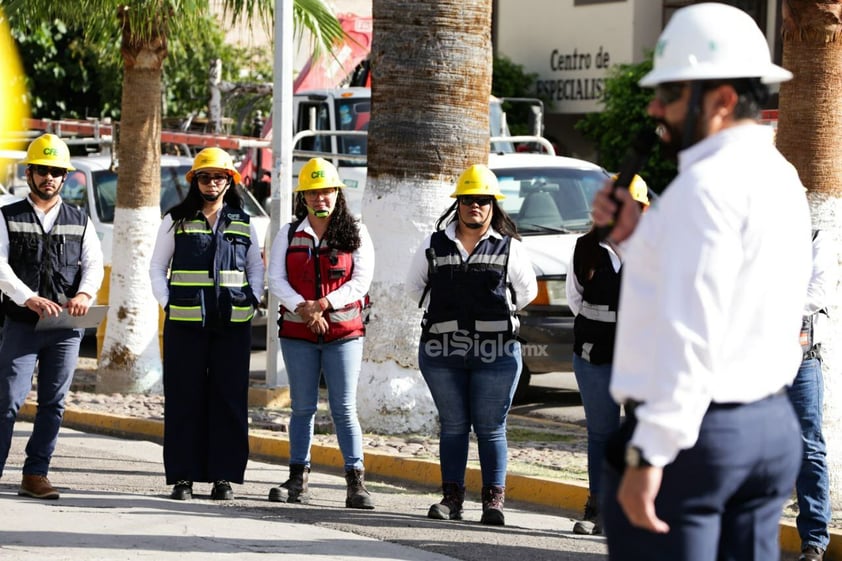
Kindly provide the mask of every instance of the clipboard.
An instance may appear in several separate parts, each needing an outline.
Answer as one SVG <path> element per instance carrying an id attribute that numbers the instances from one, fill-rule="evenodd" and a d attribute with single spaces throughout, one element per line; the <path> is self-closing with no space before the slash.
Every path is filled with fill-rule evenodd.
<path id="1" fill-rule="evenodd" d="M 35 331 L 61 329 L 85 329 L 97 327 L 103 320 L 106 316 L 109 305 L 92 305 L 85 316 L 70 316 L 66 308 L 63 308 L 61 312 L 58 316 L 49 316 L 40 318 L 35 327 Z"/>

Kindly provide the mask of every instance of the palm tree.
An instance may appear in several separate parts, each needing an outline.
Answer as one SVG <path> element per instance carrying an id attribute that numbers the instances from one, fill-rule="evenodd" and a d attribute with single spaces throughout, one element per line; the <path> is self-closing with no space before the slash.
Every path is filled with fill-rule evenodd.
<path id="1" fill-rule="evenodd" d="M 842 238 L 842 225 L 838 211 L 842 197 L 842 107 L 839 85 L 842 80 L 842 0 L 782 0 L 783 34 L 783 65 L 794 73 L 794 79 L 783 84 L 780 92 L 777 146 L 787 159 L 794 164 L 807 190 L 814 227 L 823 229 L 838 245 Z M 838 474 L 842 468 L 842 404 L 836 397 L 842 390 L 842 381 L 837 374 L 842 361 L 840 307 L 835 301 L 830 312 L 829 327 L 823 331 L 822 352 L 825 376 L 824 435 L 828 442 L 828 467 L 831 474 Z M 842 503 L 842 478 L 831 475 L 831 497 L 835 509 Z"/>
<path id="2" fill-rule="evenodd" d="M 404 293 L 404 276 L 412 255 L 452 199 L 448 197 L 459 174 L 472 163 L 487 163 L 489 147 L 489 100 L 492 74 L 491 29 L 492 0 L 441 0 L 437 1 L 373 0 L 372 83 L 372 117 L 369 127 L 368 152 L 368 175 L 363 205 L 363 219 L 371 233 L 379 260 L 371 290 L 373 312 L 365 347 L 358 402 L 360 418 L 367 430 L 388 433 L 431 431 L 435 426 L 435 408 L 417 368 L 420 315 Z"/>
<path id="3" fill-rule="evenodd" d="M 120 168 L 114 224 L 114 240 L 107 330 L 100 359 L 97 388 L 105 392 L 160 391 L 162 374 L 157 338 L 158 310 L 154 304 L 147 271 L 156 232 L 159 223 L 161 102 L 162 71 L 170 39 L 186 40 L 202 32 L 202 17 L 210 13 L 209 0 L 148 0 L 89 0 L 83 3 L 36 0 L 0 0 L 4 9 L 20 21 L 60 20 L 85 29 L 88 35 L 119 37 L 124 65 L 121 120 L 117 145 Z M 309 29 L 319 47 L 329 50 L 342 33 L 338 21 L 320 0 L 294 0 L 294 18 L 299 30 Z M 225 16 L 234 19 L 254 16 L 266 25 L 272 22 L 274 0 L 221 0 Z"/>

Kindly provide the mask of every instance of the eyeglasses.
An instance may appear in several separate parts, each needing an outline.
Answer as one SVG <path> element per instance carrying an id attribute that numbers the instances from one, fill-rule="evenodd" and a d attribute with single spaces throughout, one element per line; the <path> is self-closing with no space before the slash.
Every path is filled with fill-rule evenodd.
<path id="1" fill-rule="evenodd" d="M 208 184 L 212 182 L 218 184 L 223 183 L 228 181 L 229 177 L 227 174 L 216 174 L 200 173 L 195 176 L 200 184 Z"/>
<path id="2" fill-rule="evenodd" d="M 333 195 L 337 193 L 337 188 L 325 188 L 323 189 L 318 189 L 304 190 L 302 193 L 306 198 L 315 199 L 321 196 L 327 197 Z"/>
<path id="3" fill-rule="evenodd" d="M 494 198 L 493 196 L 475 196 L 463 195 L 458 198 L 461 205 L 467 206 L 471 206 L 476 203 L 480 207 L 489 205 L 493 202 Z"/>
<path id="4" fill-rule="evenodd" d="M 67 170 L 63 168 L 47 166 L 43 165 L 34 165 L 29 168 L 36 173 L 42 176 L 47 176 L 48 174 L 54 177 L 63 177 L 67 174 Z"/>
<path id="5" fill-rule="evenodd" d="M 678 101 L 682 97 L 684 90 L 688 85 L 686 82 L 667 82 L 656 86 L 654 96 L 657 101 L 666 106 Z"/>

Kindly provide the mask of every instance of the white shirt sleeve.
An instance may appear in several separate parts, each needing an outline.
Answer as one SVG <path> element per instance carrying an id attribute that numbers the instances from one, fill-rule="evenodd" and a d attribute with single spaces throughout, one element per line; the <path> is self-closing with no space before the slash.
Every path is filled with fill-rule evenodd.
<path id="1" fill-rule="evenodd" d="M 159 227 L 153 252 L 150 260 L 149 273 L 153 295 L 162 308 L 166 307 L 169 299 L 168 272 L 175 247 L 172 216 L 168 213 L 163 218 Z"/>
<path id="2" fill-rule="evenodd" d="M 353 252 L 352 257 L 354 265 L 354 269 L 350 279 L 335 290 L 325 296 L 333 309 L 339 309 L 353 302 L 361 300 L 369 290 L 374 271 L 375 255 L 372 241 L 365 225 L 359 224 L 359 231 L 361 246 Z"/>
<path id="3" fill-rule="evenodd" d="M 88 217 L 87 224 L 83 236 L 81 254 L 81 263 L 82 267 L 80 284 L 77 293 L 83 293 L 87 294 L 96 300 L 98 292 L 104 277 L 104 260 L 100 241 L 93 224 L 92 220 Z"/>
<path id="4" fill-rule="evenodd" d="M 263 295 L 265 279 L 264 281 L 265 272 L 263 261 L 260 250 L 259 237 L 257 230 L 253 222 L 250 222 L 250 235 L 251 243 L 248 250 L 246 258 L 246 275 L 250 286 L 253 292 L 255 297 L 259 302 Z"/>
<path id="5" fill-rule="evenodd" d="M 583 300 L 583 288 L 578 279 L 573 269 L 573 266 L 576 246 L 574 244 L 574 249 L 567 263 L 569 263 L 565 286 L 567 300 L 569 308 L 574 316 L 578 315 L 581 309 Z"/>
<path id="6" fill-rule="evenodd" d="M 430 247 L 431 235 L 428 235 L 415 252 L 410 263 L 405 282 L 408 297 L 412 300 L 413 304 L 417 306 L 423 295 L 428 281 L 429 264 L 426 255 L 426 250 Z M 422 305 L 424 309 L 428 303 L 429 295 L 428 293 Z"/>
<path id="7" fill-rule="evenodd" d="M 268 268 L 269 291 L 279 299 L 279 303 L 288 310 L 294 310 L 298 304 L 304 302 L 304 298 L 293 289 L 287 280 L 286 259 L 286 254 L 289 246 L 288 233 L 291 224 L 287 223 L 280 228 L 271 246 Z M 302 229 L 303 224 L 299 224 L 299 229 Z"/>
<path id="8" fill-rule="evenodd" d="M 521 310 L 531 302 L 536 297 L 538 292 L 536 276 L 530 259 L 521 241 L 516 239 L 512 238 L 510 244 L 510 251 L 508 263 L 508 276 L 514 290 L 516 297 L 516 309 Z"/>
<path id="9" fill-rule="evenodd" d="M 825 232 L 819 230 L 812 244 L 813 253 L 812 273 L 807 292 L 807 299 L 805 307 L 805 315 L 813 314 L 826 307 L 830 304 L 832 296 L 836 289 L 837 282 L 838 256 L 833 246 L 828 240 Z"/>

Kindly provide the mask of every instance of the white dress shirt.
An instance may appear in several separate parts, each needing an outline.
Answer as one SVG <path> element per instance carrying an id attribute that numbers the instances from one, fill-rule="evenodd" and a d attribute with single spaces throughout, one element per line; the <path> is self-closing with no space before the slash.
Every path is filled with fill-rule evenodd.
<path id="1" fill-rule="evenodd" d="M 164 309 L 169 301 L 168 273 L 175 248 L 175 240 L 173 228 L 173 220 L 171 214 L 167 213 L 163 218 L 159 228 L 149 268 L 152 291 L 155 298 Z M 255 297 L 259 302 L 263 295 L 264 283 L 264 266 L 260 252 L 259 237 L 254 224 L 250 222 L 250 236 L 251 242 L 246 257 L 246 277 Z M 220 214 L 223 208 L 219 208 L 214 226 L 215 233 L 220 223 Z"/>
<path id="2" fill-rule="evenodd" d="M 679 175 L 643 217 L 626 245 L 611 390 L 618 404 L 630 399 L 644 402 L 637 409 L 638 424 L 631 441 L 654 466 L 670 464 L 680 450 L 695 445 L 701 421 L 711 401 L 720 403 L 751 402 L 769 396 L 792 382 L 801 360 L 799 333 L 811 267 L 810 218 L 804 189 L 793 166 L 774 148 L 771 128 L 750 124 L 731 127 L 703 140 L 679 154 Z"/>
<path id="3" fill-rule="evenodd" d="M 537 283 L 535 274 L 532 264 L 524 247 L 520 241 L 513 238 L 511 242 L 507 268 L 508 279 L 512 286 L 516 296 L 516 306 L 509 300 L 509 306 L 512 311 L 520 310 L 530 303 L 537 295 Z M 427 237 L 413 256 L 406 280 L 408 295 L 417 304 L 422 296 L 428 281 L 428 261 L 426 255 L 426 251 L 430 246 L 432 234 Z M 456 221 L 448 223 L 444 231 L 445 235 L 456 244 L 463 261 L 468 260 L 469 254 L 461 243 L 456 237 Z M 480 240 L 482 240 L 492 236 L 502 240 L 502 235 L 496 232 L 493 228 L 489 228 Z M 423 305 L 425 309 L 430 299 L 428 294 Z"/>
<path id="4" fill-rule="evenodd" d="M 359 224 L 361 246 L 351 254 L 354 266 L 351 278 L 335 290 L 324 296 L 328 301 L 333 309 L 339 309 L 353 302 L 362 300 L 369 289 L 373 278 L 375 259 L 373 244 L 365 224 Z M 289 284 L 286 266 L 286 254 L 289 246 L 288 235 L 290 223 L 281 227 L 272 244 L 268 268 L 269 290 L 278 298 L 281 305 L 288 310 L 293 310 L 306 300 Z M 299 224 L 296 230 L 305 232 L 312 237 L 317 245 L 321 242 L 310 225 L 308 218 L 304 218 Z"/>
<path id="5" fill-rule="evenodd" d="M 81 280 L 77 293 L 84 293 L 89 295 L 95 300 L 104 276 L 103 263 L 103 257 L 100 241 L 89 216 L 88 221 L 83 235 L 81 253 Z M 5 219 L 0 218 L 0 290 L 11 298 L 17 305 L 22 306 L 28 299 L 38 295 L 35 291 L 31 290 L 13 271 L 8 262 L 9 252 L 9 236 Z M 45 233 L 50 233 L 57 219 L 60 207 L 64 203 L 60 200 L 50 209 L 46 213 L 34 205 L 29 195 L 26 199 L 32 206 Z"/>

